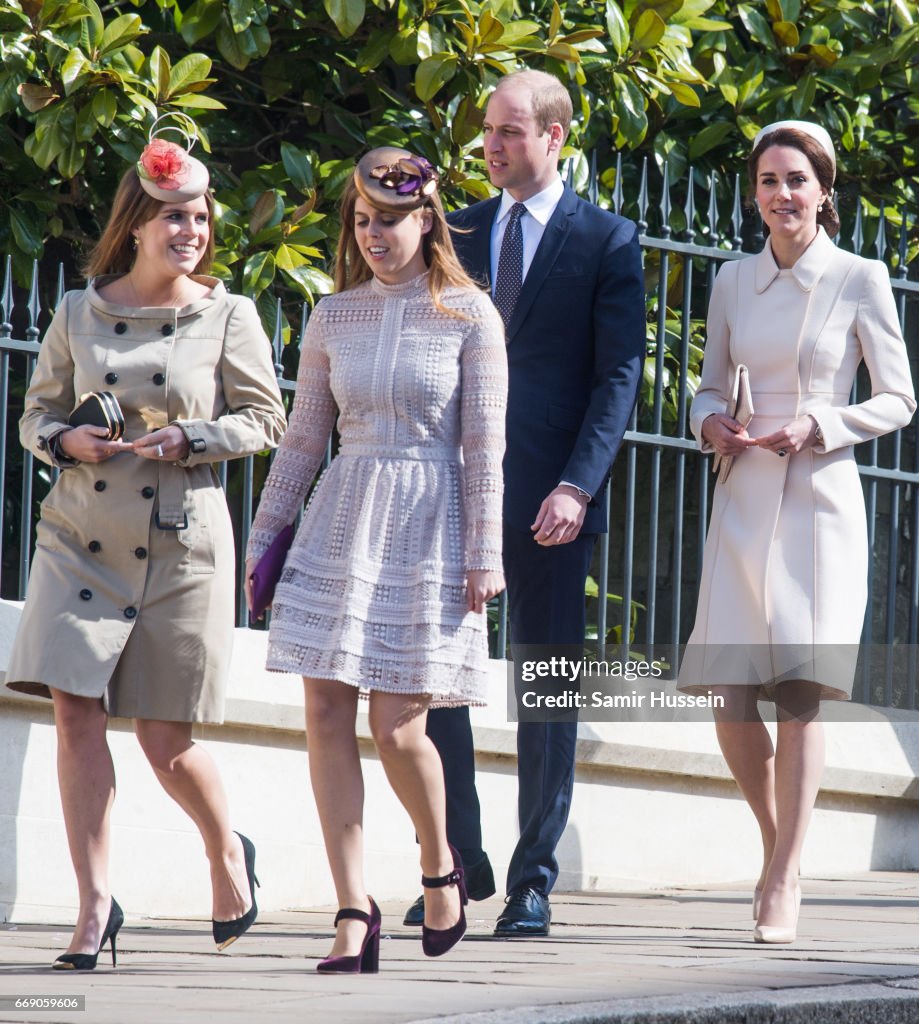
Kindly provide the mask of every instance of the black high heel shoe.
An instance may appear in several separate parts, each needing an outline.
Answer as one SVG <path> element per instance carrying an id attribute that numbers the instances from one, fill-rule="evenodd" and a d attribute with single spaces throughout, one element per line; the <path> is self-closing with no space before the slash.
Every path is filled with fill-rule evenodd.
<path id="1" fill-rule="evenodd" d="M 108 940 L 110 944 L 112 959 L 112 966 L 116 967 L 116 936 L 124 922 L 123 912 L 116 900 L 112 896 L 109 917 L 101 938 L 99 949 L 96 954 L 75 953 L 62 955 L 57 958 L 52 965 L 52 969 L 63 970 L 77 970 L 86 971 L 95 969 L 99 954 Z"/>
<path id="2" fill-rule="evenodd" d="M 249 883 L 251 900 L 251 907 L 245 914 L 238 918 L 227 921 L 212 920 L 212 929 L 214 940 L 220 952 L 234 942 L 250 928 L 257 918 L 258 910 L 255 895 L 255 886 L 261 887 L 254 870 L 255 858 L 255 846 L 248 838 L 237 832 L 243 848 L 247 878 Z"/>
<path id="3" fill-rule="evenodd" d="M 465 874 L 461 859 L 456 849 L 451 844 L 450 849 L 453 857 L 454 869 L 446 875 L 434 877 L 422 876 L 421 885 L 427 888 L 438 888 L 454 884 L 458 886 L 460 898 L 460 915 L 456 924 L 446 929 L 434 929 L 422 924 L 422 949 L 426 956 L 433 957 L 443 955 L 459 942 L 465 933 L 467 926 L 464 907 L 469 902 L 465 881 Z"/>

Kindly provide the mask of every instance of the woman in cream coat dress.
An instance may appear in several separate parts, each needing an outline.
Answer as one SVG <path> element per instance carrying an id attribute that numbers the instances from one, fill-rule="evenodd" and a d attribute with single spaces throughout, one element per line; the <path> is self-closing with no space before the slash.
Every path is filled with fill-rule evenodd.
<path id="1" fill-rule="evenodd" d="M 79 888 L 80 908 L 70 947 L 53 965 L 58 969 L 93 969 L 101 945 L 114 942 L 123 919 L 108 882 L 109 825 L 116 778 L 105 734 L 108 715 L 132 718 L 142 747 L 163 788 L 190 815 L 201 833 L 212 873 L 214 937 L 221 948 L 244 932 L 255 918 L 253 845 L 230 829 L 227 802 L 217 770 L 206 751 L 192 741 L 192 722 L 220 722 L 233 631 L 234 543 L 228 509 L 212 464 L 278 444 L 286 422 L 267 340 L 251 300 L 229 295 L 217 280 L 203 275 L 214 256 L 207 171 L 175 145 L 158 142 L 178 166 L 188 163 L 184 188 L 165 189 L 131 168 L 119 187 L 109 223 L 89 260 L 87 289 L 66 294 L 44 341 L 26 397 L 20 431 L 24 447 L 62 472 L 43 504 L 28 595 L 6 676 L 9 687 L 53 698 L 58 742 L 58 774 L 69 845 Z M 124 436 L 116 441 L 96 425 L 68 426 L 68 415 L 85 393 L 106 390 L 114 394 L 125 416 Z M 166 881 L 175 866 L 144 862 L 134 869 Z"/>
<path id="2" fill-rule="evenodd" d="M 821 699 L 849 699 L 867 597 L 867 532 L 863 497 L 852 446 L 908 424 L 915 409 L 910 370 L 885 266 L 836 249 L 829 236 L 839 229 L 831 198 L 836 163 L 831 141 L 822 127 L 804 122 L 780 122 L 761 131 L 749 161 L 750 180 L 770 239 L 760 255 L 722 266 L 711 297 L 702 381 L 692 405 L 691 426 L 703 450 L 734 457 L 730 475 L 716 489 L 704 558 L 696 621 L 680 674 L 680 690 L 713 691 L 726 700 L 716 715 L 717 734 L 724 756 L 761 829 L 765 858 L 754 895 L 755 941 L 788 942 L 795 938 L 800 891 L 798 880 L 800 854 L 824 762 L 824 740 L 818 716 Z M 748 366 L 754 416 L 746 428 L 726 414 L 737 366 Z M 775 700 L 778 722 L 776 750 L 757 710 L 757 699 Z M 850 405 L 851 387 L 863 359 L 871 377 L 871 398 Z"/>

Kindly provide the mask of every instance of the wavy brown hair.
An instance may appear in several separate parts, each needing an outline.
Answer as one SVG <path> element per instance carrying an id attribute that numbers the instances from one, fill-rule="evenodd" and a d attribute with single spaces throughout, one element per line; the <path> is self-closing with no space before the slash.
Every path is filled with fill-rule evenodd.
<path id="1" fill-rule="evenodd" d="M 431 229 L 422 236 L 422 248 L 425 263 L 429 270 L 428 284 L 433 304 L 438 311 L 465 320 L 467 315 L 442 303 L 443 292 L 449 287 L 479 291 L 478 287 L 462 266 L 456 254 L 439 193 L 435 190 L 419 209 L 429 212 L 432 218 Z M 341 230 L 338 242 L 335 266 L 335 291 L 341 292 L 355 287 L 371 279 L 374 274 L 361 253 L 355 234 L 355 204 L 359 194 L 351 177 L 340 200 Z"/>
<path id="2" fill-rule="evenodd" d="M 754 194 L 757 186 L 758 163 L 763 153 L 772 146 L 787 146 L 797 149 L 807 157 L 814 171 L 821 188 L 827 193 L 827 197 L 817 215 L 817 224 L 822 225 L 831 239 L 840 231 L 840 221 L 832 199 L 835 177 L 833 162 L 826 150 L 810 135 L 800 130 L 791 128 L 780 128 L 764 136 L 749 156 L 747 164 L 749 183 Z M 768 227 L 763 223 L 763 231 L 766 236 L 769 232 Z"/>
<path id="3" fill-rule="evenodd" d="M 136 228 L 153 219 L 166 204 L 150 196 L 142 188 L 136 169 L 132 167 L 123 176 L 117 190 L 108 221 L 98 241 L 89 254 L 82 268 L 85 276 L 89 278 L 105 275 L 119 275 L 128 273 L 132 268 L 136 255 L 132 232 Z M 209 191 L 204 193 L 211 228 L 205 250 L 193 273 L 208 273 L 214 260 L 215 248 L 213 225 L 214 213 L 214 201 Z"/>

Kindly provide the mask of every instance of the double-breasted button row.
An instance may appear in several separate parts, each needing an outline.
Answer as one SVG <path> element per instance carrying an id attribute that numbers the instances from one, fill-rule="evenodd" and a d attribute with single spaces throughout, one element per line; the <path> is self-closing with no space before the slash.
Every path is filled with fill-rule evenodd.
<path id="1" fill-rule="evenodd" d="M 91 590 L 84 588 L 79 591 L 79 596 L 82 600 L 87 601 L 91 599 L 93 595 Z"/>
<path id="2" fill-rule="evenodd" d="M 146 548 L 139 546 L 134 551 L 135 557 L 140 560 L 146 559 L 148 554 Z"/>
<path id="3" fill-rule="evenodd" d="M 130 620 L 136 617 L 137 613 L 137 608 L 130 606 L 124 609 L 124 617 Z"/>
<path id="4" fill-rule="evenodd" d="M 97 540 L 91 540 L 88 545 L 88 550 L 92 553 L 97 553 L 101 550 L 102 544 Z"/>
<path id="5" fill-rule="evenodd" d="M 142 497 L 146 499 L 152 499 L 155 494 L 155 490 L 153 486 L 147 485 L 142 488 L 141 493 Z"/>
<path id="6" fill-rule="evenodd" d="M 101 492 L 105 490 L 107 486 L 106 482 L 103 480 L 97 480 L 94 485 L 94 489 L 98 492 Z"/>
<path id="7" fill-rule="evenodd" d="M 127 322 L 119 321 L 114 326 L 114 332 L 120 335 L 126 333 L 128 329 Z M 174 326 L 168 323 L 161 326 L 161 334 L 168 337 L 174 333 Z"/>
<path id="8" fill-rule="evenodd" d="M 104 381 L 108 385 L 114 385 L 118 380 L 118 376 L 115 372 L 110 372 L 105 375 Z"/>

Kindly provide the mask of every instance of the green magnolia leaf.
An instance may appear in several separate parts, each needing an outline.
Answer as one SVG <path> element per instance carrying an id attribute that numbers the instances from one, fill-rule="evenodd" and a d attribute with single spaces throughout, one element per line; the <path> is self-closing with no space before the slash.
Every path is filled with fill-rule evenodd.
<path id="1" fill-rule="evenodd" d="M 70 95 L 75 91 L 79 90 L 86 81 L 93 67 L 80 49 L 75 48 L 70 51 L 62 66 L 60 74 L 66 96 Z"/>
<path id="2" fill-rule="evenodd" d="M 630 31 L 619 4 L 614 0 L 607 0 L 606 7 L 606 26 L 612 44 L 617 57 L 622 57 L 628 48 L 630 41 Z"/>
<path id="3" fill-rule="evenodd" d="M 800 40 L 798 29 L 793 23 L 785 21 L 779 21 L 772 24 L 772 29 L 776 39 L 780 45 L 794 49 L 798 47 Z"/>
<path id="4" fill-rule="evenodd" d="M 774 23 L 786 20 L 782 7 L 781 0 L 765 0 L 765 6 L 768 16 Z"/>
<path id="5" fill-rule="evenodd" d="M 94 95 L 91 106 L 92 112 L 97 122 L 104 127 L 110 127 L 117 113 L 117 106 L 115 96 L 111 89 L 100 89 Z"/>
<path id="6" fill-rule="evenodd" d="M 721 143 L 733 130 L 733 125 L 728 122 L 720 122 L 705 126 L 690 142 L 689 149 L 689 160 L 694 161 Z"/>
<path id="7" fill-rule="evenodd" d="M 201 53 L 193 53 L 185 56 L 173 67 L 169 75 L 167 90 L 169 96 L 186 91 L 190 85 L 201 82 L 208 78 L 212 65 L 211 59 Z"/>
<path id="8" fill-rule="evenodd" d="M 542 43 L 539 40 L 540 25 L 536 22 L 525 20 L 516 20 L 503 25 L 503 30 L 498 40 L 501 46 L 514 48 L 529 40 L 536 40 L 541 47 Z"/>
<path id="9" fill-rule="evenodd" d="M 99 49 L 100 56 L 110 53 L 126 45 L 139 36 L 144 30 L 140 16 L 136 14 L 125 14 L 116 18 L 106 26 L 101 38 Z"/>
<path id="10" fill-rule="evenodd" d="M 285 244 L 280 244 L 275 251 L 275 258 L 276 266 L 282 270 L 290 270 L 303 265 L 307 262 L 306 258 L 296 249 Z"/>
<path id="11" fill-rule="evenodd" d="M 259 252 L 252 255 L 245 261 L 242 280 L 242 293 L 252 298 L 258 297 L 273 282 L 276 270 L 274 255 L 269 252 Z"/>
<path id="12" fill-rule="evenodd" d="M 280 149 L 284 168 L 292 184 L 301 192 L 308 192 L 314 186 L 314 179 L 312 167 L 308 154 L 287 142 L 282 142 Z"/>
<path id="13" fill-rule="evenodd" d="M 212 34 L 216 29 L 223 13 L 223 7 L 220 0 L 197 0 L 183 15 L 180 31 L 182 37 L 189 46 L 194 45 L 200 40 Z"/>
<path id="14" fill-rule="evenodd" d="M 645 51 L 654 48 L 660 41 L 666 30 L 666 25 L 662 18 L 654 10 L 645 10 L 640 16 L 634 28 L 632 39 L 632 48 L 637 51 Z"/>
<path id="15" fill-rule="evenodd" d="M 397 64 L 404 65 L 411 65 L 417 63 L 418 59 L 417 37 L 416 32 L 412 27 L 400 31 L 393 36 L 389 48 L 390 55 Z"/>
<path id="16" fill-rule="evenodd" d="M 455 74 L 458 66 L 458 59 L 456 55 L 451 53 L 440 53 L 423 60 L 416 71 L 414 85 L 416 94 L 423 103 L 432 99 L 440 90 Z"/>
<path id="17" fill-rule="evenodd" d="M 155 90 L 155 98 L 157 102 L 165 102 L 169 97 L 169 86 L 171 71 L 171 63 L 168 53 L 160 46 L 155 46 L 148 60 L 149 75 Z"/>
<path id="18" fill-rule="evenodd" d="M 667 84 L 674 97 L 683 105 L 688 107 L 701 108 L 701 103 L 696 91 L 691 86 L 672 80 L 668 80 Z"/>
<path id="19" fill-rule="evenodd" d="M 334 23 L 341 35 L 345 38 L 350 38 L 363 22 L 365 15 L 365 0 L 323 0 L 323 4 L 327 13 Z"/>
<path id="20" fill-rule="evenodd" d="M 562 14 L 558 4 L 557 0 L 553 0 L 552 8 L 548 31 L 548 36 L 549 40 L 555 40 L 559 33 L 562 26 Z"/>
<path id="21" fill-rule="evenodd" d="M 207 95 L 194 93 L 186 93 L 175 97 L 168 101 L 168 105 L 186 109 L 198 109 L 221 110 L 226 109 L 225 104 L 218 100 Z"/>
<path id="22" fill-rule="evenodd" d="M 324 295 L 329 294 L 333 291 L 334 283 L 331 277 L 321 270 L 313 266 L 302 265 L 289 268 L 281 268 L 284 276 L 306 297 L 311 299 L 316 295 Z"/>
<path id="23" fill-rule="evenodd" d="M 222 11 L 216 33 L 216 38 L 218 49 L 226 61 L 237 70 L 245 70 L 249 63 L 250 58 L 243 49 L 242 42 L 242 37 L 233 32 L 225 13 Z"/>
<path id="24" fill-rule="evenodd" d="M 746 5 L 738 5 L 736 10 L 744 26 L 754 41 L 767 48 L 771 47 L 773 40 L 773 35 L 769 24 L 758 11 Z"/>
<path id="25" fill-rule="evenodd" d="M 241 33 L 248 29 L 253 20 L 255 10 L 255 6 L 251 0 L 228 0 L 227 9 L 232 27 L 235 32 Z"/>
<path id="26" fill-rule="evenodd" d="M 474 178 L 466 178 L 456 183 L 458 187 L 467 194 L 478 200 L 482 200 L 490 198 L 493 194 L 491 189 L 485 182 L 480 179 Z"/>
<path id="27" fill-rule="evenodd" d="M 374 70 L 383 62 L 389 53 L 391 43 L 395 33 L 390 30 L 377 30 L 371 35 L 366 44 L 356 57 L 356 64 L 359 70 L 363 72 Z"/>
<path id="28" fill-rule="evenodd" d="M 84 165 L 86 156 L 86 147 L 74 138 L 57 158 L 57 166 L 63 177 L 68 180 L 74 178 Z"/>
<path id="29" fill-rule="evenodd" d="M 24 216 L 22 212 L 14 207 L 9 207 L 9 213 L 10 225 L 16 246 L 25 255 L 35 258 L 41 256 L 42 240 L 33 222 Z"/>

